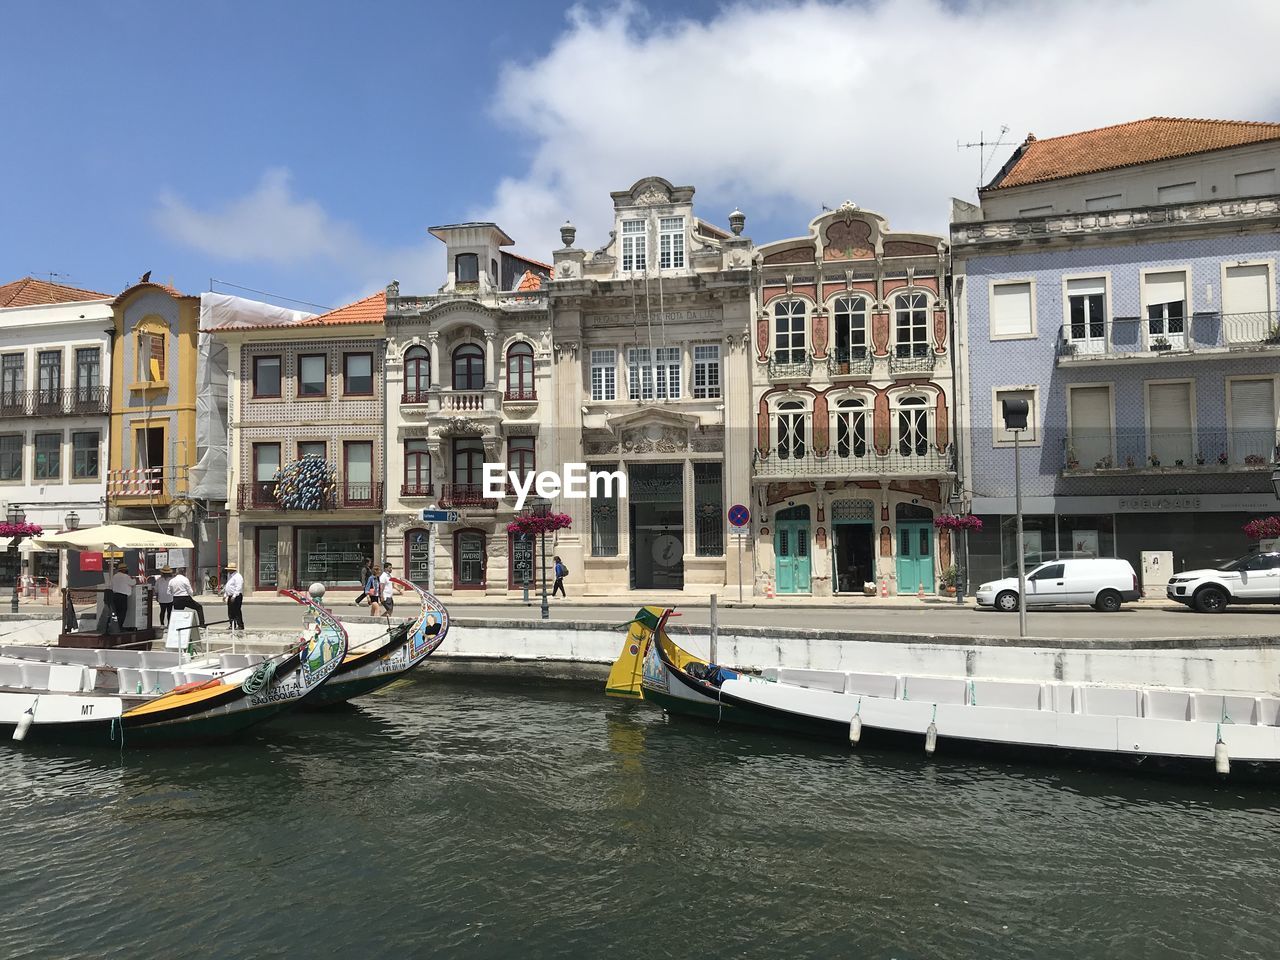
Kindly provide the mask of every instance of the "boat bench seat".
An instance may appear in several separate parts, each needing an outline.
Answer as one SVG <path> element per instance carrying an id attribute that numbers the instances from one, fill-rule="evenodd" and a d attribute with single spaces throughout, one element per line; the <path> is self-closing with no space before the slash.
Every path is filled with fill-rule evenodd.
<path id="1" fill-rule="evenodd" d="M 1191 718 L 1191 694 L 1187 692 L 1156 690 L 1149 690 L 1144 692 L 1143 716 L 1148 718 L 1185 721 Z"/>
<path id="2" fill-rule="evenodd" d="M 20 687 L 24 686 L 21 665 L 14 663 L 0 663 L 0 687 Z"/>
<path id="3" fill-rule="evenodd" d="M 1257 707 L 1259 712 L 1254 721 L 1260 724 L 1271 726 L 1280 726 L 1280 698 L 1258 698 Z"/>
<path id="4" fill-rule="evenodd" d="M 52 692 L 72 693 L 83 691 L 85 669 L 83 666 L 66 664 L 51 664 L 48 668 L 48 689 Z"/>
<path id="5" fill-rule="evenodd" d="M 1086 687 L 1078 688 L 1082 697 L 1083 713 L 1096 716 L 1141 717 L 1141 691 L 1134 688 Z"/>
<path id="6" fill-rule="evenodd" d="M 1238 724 L 1254 724 L 1258 722 L 1258 705 L 1253 697 L 1236 696 L 1199 693 L 1194 694 L 1193 719 L 1208 722 L 1230 722 Z"/>
<path id="7" fill-rule="evenodd" d="M 118 667 L 116 671 L 118 686 L 118 692 L 123 695 L 137 695 L 143 680 L 141 670 L 129 667 Z M 145 686 L 140 688 L 145 691 Z"/>
<path id="8" fill-rule="evenodd" d="M 924 701 L 939 704 L 951 704 L 962 705 L 966 702 L 968 681 L 958 678 L 918 677 L 913 676 L 903 683 L 905 699 L 916 701 Z"/>
<path id="9" fill-rule="evenodd" d="M 0 649 L 0 654 L 7 656 L 31 660 L 46 661 L 51 647 L 40 645 L 8 645 Z"/>
<path id="10" fill-rule="evenodd" d="M 140 653 L 142 669 L 166 669 L 179 666 L 181 661 L 181 654 L 165 651 L 144 651 Z"/>
<path id="11" fill-rule="evenodd" d="M 825 690 L 840 693 L 845 691 L 846 675 L 841 672 L 788 668 L 783 668 L 778 670 L 778 678 L 779 682 L 815 689 Z"/>
<path id="12" fill-rule="evenodd" d="M 144 691 L 148 693 L 167 693 L 173 690 L 178 684 L 178 679 L 173 671 L 145 669 L 141 671 Z"/>
<path id="13" fill-rule="evenodd" d="M 248 667 L 250 664 L 249 656 L 241 654 L 221 654 L 221 661 L 222 668 L 227 671 L 239 670 Z"/>
<path id="14" fill-rule="evenodd" d="M 39 689 L 48 689 L 50 666 L 46 664 L 24 664 L 20 666 L 24 687 Z"/>
<path id="15" fill-rule="evenodd" d="M 845 692 L 855 695 L 892 699 L 896 698 L 898 691 L 899 678 L 895 675 L 860 673 L 850 672 L 847 676 Z"/>
<path id="16" fill-rule="evenodd" d="M 57 648 L 50 651 L 50 659 L 69 664 L 76 664 L 94 667 L 99 665 L 99 651 L 95 649 Z"/>
<path id="17" fill-rule="evenodd" d="M 1031 710 L 1042 709 L 1042 696 L 1046 707 L 1049 695 L 1040 683 L 985 680 L 972 680 L 970 686 L 970 704 L 981 707 L 998 707 Z"/>
<path id="18" fill-rule="evenodd" d="M 101 665 L 137 669 L 141 668 L 141 655 L 140 651 L 115 649 L 101 652 Z"/>

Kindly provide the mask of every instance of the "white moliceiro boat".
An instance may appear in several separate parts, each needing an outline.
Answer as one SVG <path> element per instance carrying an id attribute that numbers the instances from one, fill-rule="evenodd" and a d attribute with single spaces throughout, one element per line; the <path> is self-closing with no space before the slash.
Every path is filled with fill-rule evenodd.
<path id="1" fill-rule="evenodd" d="M 860 747 L 904 746 L 930 753 L 988 754 L 1041 759 L 1091 759 L 1182 773 L 1280 779 L 1280 699 L 1272 696 L 1187 689 L 776 668 L 754 677 L 702 661 L 673 644 L 664 627 L 672 611 L 648 606 L 637 614 L 609 680 L 608 693 L 640 695 L 669 712 L 844 741 Z"/>

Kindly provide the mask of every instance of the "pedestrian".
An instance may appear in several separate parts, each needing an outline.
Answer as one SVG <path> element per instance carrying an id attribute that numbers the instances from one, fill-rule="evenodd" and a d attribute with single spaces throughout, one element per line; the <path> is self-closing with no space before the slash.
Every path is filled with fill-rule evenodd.
<path id="1" fill-rule="evenodd" d="M 180 610 L 192 609 L 197 612 L 198 624 L 202 629 L 206 626 L 203 606 L 194 598 L 192 584 L 185 574 L 179 570 L 169 581 L 169 589 L 173 599 L 173 610 Z"/>
<path id="2" fill-rule="evenodd" d="M 130 598 L 132 594 L 135 579 L 129 575 L 127 567 L 123 562 L 115 566 L 113 575 L 111 579 L 111 594 L 112 610 L 120 630 L 124 632 Z"/>
<path id="3" fill-rule="evenodd" d="M 242 611 L 244 581 L 242 575 L 238 574 L 237 563 L 229 562 L 225 568 L 229 574 L 222 588 L 222 594 L 226 601 L 229 625 L 232 630 L 245 630 Z"/>
<path id="4" fill-rule="evenodd" d="M 559 556 L 553 556 L 553 562 L 554 584 L 553 583 L 552 597 L 554 597 L 558 591 L 563 598 L 568 599 L 563 583 L 564 578 L 568 575 L 568 569 Z"/>
<path id="5" fill-rule="evenodd" d="M 382 615 L 377 610 L 381 593 L 381 584 L 379 575 L 370 562 L 368 577 L 364 584 L 364 592 L 368 599 L 369 606 L 376 616 Z"/>
<path id="6" fill-rule="evenodd" d="M 379 579 L 379 600 L 383 616 L 390 616 L 394 609 L 394 587 L 391 581 L 392 564 L 388 562 L 383 564 L 383 571 Z"/>
<path id="7" fill-rule="evenodd" d="M 160 611 L 161 627 L 166 626 L 173 607 L 173 598 L 169 588 L 170 583 L 174 570 L 169 566 L 165 566 L 159 571 L 159 575 L 153 580 L 153 586 Z"/>
<path id="8" fill-rule="evenodd" d="M 377 597 L 369 592 L 369 584 L 371 579 L 375 579 L 375 574 L 371 557 L 365 557 L 360 572 L 359 584 L 362 592 L 355 598 L 354 604 L 361 607 L 362 601 L 367 599 L 372 607 L 376 601 Z"/>

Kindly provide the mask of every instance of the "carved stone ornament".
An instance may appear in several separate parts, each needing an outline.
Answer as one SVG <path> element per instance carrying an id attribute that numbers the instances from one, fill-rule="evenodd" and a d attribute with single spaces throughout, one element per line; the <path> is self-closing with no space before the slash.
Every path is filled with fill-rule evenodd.
<path id="1" fill-rule="evenodd" d="M 691 443 L 691 447 L 694 452 L 706 453 L 715 452 L 722 452 L 724 448 L 724 444 L 723 437 L 717 436 L 707 436 L 703 437 L 695 437 Z"/>
<path id="2" fill-rule="evenodd" d="M 469 417 L 451 416 L 438 421 L 437 435 L 447 437 L 474 436 L 483 436 L 482 427 Z"/>
<path id="3" fill-rule="evenodd" d="M 658 184 L 652 182 L 645 189 L 635 196 L 634 201 L 637 205 L 656 205 L 665 204 L 670 202 L 670 196 L 668 192 Z"/>
<path id="4" fill-rule="evenodd" d="M 576 277 L 576 264 L 567 261 L 560 264 L 557 273 L 558 277 L 564 279 L 572 278 Z"/>
<path id="5" fill-rule="evenodd" d="M 584 443 L 584 453 L 589 456 L 595 456 L 613 454 L 617 454 L 619 447 L 618 442 L 613 440 L 604 441 L 598 440 L 593 441 L 588 441 Z"/>
<path id="6" fill-rule="evenodd" d="M 621 446 L 623 453 L 673 453 L 686 451 L 689 447 L 687 434 L 683 431 L 651 424 L 627 430 L 622 435 Z"/>

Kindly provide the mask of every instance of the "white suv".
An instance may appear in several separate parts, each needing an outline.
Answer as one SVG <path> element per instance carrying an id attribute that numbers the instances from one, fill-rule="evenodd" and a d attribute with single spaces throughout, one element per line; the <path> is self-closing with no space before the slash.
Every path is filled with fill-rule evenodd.
<path id="1" fill-rule="evenodd" d="M 1280 552 L 1271 551 L 1248 554 L 1218 569 L 1205 569 L 1182 572 L 1170 578 L 1167 588 L 1168 598 L 1191 607 L 1199 612 L 1220 613 L 1231 603 L 1267 603 L 1280 604 Z"/>

